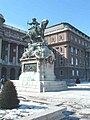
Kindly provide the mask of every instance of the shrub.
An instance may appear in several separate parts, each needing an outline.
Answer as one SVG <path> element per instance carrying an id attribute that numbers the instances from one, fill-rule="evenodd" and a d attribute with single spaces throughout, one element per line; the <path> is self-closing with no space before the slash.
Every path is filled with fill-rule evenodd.
<path id="1" fill-rule="evenodd" d="M 12 109 L 16 107 L 18 107 L 19 103 L 18 97 L 17 96 L 17 92 L 13 83 L 14 82 L 8 81 L 4 84 L 4 85 L 1 92 L 0 97 L 0 107 L 3 109 Z"/>
<path id="2" fill-rule="evenodd" d="M 76 84 L 80 84 L 80 79 L 78 77 L 76 80 Z"/>

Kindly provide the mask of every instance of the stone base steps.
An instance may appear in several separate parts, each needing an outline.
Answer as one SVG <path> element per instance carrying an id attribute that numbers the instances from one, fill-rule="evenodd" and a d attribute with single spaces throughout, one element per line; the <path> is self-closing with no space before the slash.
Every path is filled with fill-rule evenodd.
<path id="1" fill-rule="evenodd" d="M 90 84 L 76 84 L 77 87 L 84 88 L 90 88 Z"/>
<path id="2" fill-rule="evenodd" d="M 86 83 L 88 84 L 77 84 L 73 86 L 68 86 L 68 88 L 74 90 L 74 89 L 81 90 L 90 90 L 90 84 Z"/>
<path id="3" fill-rule="evenodd" d="M 67 86 L 65 81 L 32 81 L 26 80 L 22 81 L 18 80 L 14 80 L 12 81 L 16 87 L 17 91 L 20 92 L 34 92 L 38 93 L 43 92 L 54 92 L 64 90 L 68 89 L 67 88 Z"/>
<path id="4" fill-rule="evenodd" d="M 30 117 L 24 117 L 18 120 L 61 120 L 65 118 L 63 117 L 65 117 L 63 113 L 66 109 L 65 107 L 49 106 L 48 110 L 45 111 L 40 113 L 41 114 L 36 113 L 38 114 L 31 115 Z"/>

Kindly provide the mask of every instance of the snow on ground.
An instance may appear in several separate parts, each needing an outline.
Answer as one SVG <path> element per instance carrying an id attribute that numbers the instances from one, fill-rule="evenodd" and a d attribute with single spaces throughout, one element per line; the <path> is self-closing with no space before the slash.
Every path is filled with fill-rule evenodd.
<path id="1" fill-rule="evenodd" d="M 23 100 L 25 101 L 21 100 L 20 101 L 20 107 L 16 109 L 8 110 L 10 109 L 4 110 L 0 110 L 0 120 L 14 120 L 18 119 L 22 117 L 29 116 L 33 114 L 38 112 L 39 113 L 46 110 L 47 109 L 48 109 L 47 105 L 46 104 L 42 104 L 30 101 Z"/>
<path id="2" fill-rule="evenodd" d="M 47 108 L 48 110 L 48 108 L 47 104 L 44 104 L 36 103 L 29 100 L 35 100 L 35 101 L 39 100 L 40 101 L 44 101 L 53 105 L 57 105 L 59 107 L 63 106 L 67 108 L 68 109 L 64 112 L 65 118 L 62 120 L 90 120 L 90 82 L 88 83 L 85 82 L 81 84 L 76 86 L 68 87 L 68 89 L 64 91 L 57 92 L 53 92 L 37 93 L 27 93 L 27 96 L 26 93 L 22 93 L 22 96 L 28 99 L 21 99 L 20 97 L 20 105 L 21 105 L 18 109 L 6 110 L 0 110 L 0 120 L 6 120 L 7 118 L 10 119 L 15 120 L 22 117 L 27 116 L 29 116 L 37 112 L 45 111 Z M 85 85 L 85 86 L 82 85 L 86 84 Z"/>
<path id="3" fill-rule="evenodd" d="M 68 109 L 64 112 L 65 118 L 62 120 L 90 120 L 90 82 L 83 82 L 83 84 L 79 84 L 75 86 L 70 87 L 69 86 L 67 90 L 58 92 L 50 92 L 44 93 L 34 94 L 30 95 L 34 98 L 34 97 L 42 100 L 45 99 L 45 101 L 46 101 L 54 105 L 57 105 L 59 107 L 63 106 L 67 108 Z"/>

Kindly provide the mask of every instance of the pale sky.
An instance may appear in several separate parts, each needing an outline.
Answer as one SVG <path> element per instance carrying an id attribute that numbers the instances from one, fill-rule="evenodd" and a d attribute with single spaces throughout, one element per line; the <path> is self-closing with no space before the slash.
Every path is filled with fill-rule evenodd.
<path id="1" fill-rule="evenodd" d="M 83 32 L 89 36 L 90 36 L 90 0 L 0 0 L 0 13 L 3 14 L 4 18 L 6 19 L 5 24 L 13 26 L 17 28 L 19 28 L 27 31 L 28 29 L 27 21 L 31 22 L 33 17 L 37 18 L 37 21 L 40 22 L 43 20 L 41 19 L 48 19 L 49 21 L 48 27 L 62 22 L 67 22 L 69 23 Z"/>

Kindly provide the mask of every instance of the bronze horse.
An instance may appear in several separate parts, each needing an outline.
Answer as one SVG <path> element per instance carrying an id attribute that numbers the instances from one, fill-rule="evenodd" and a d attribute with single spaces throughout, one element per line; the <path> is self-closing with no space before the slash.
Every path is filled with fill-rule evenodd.
<path id="1" fill-rule="evenodd" d="M 30 25 L 32 25 L 32 27 L 28 29 L 29 31 L 24 38 L 25 39 L 29 38 L 31 44 L 32 43 L 37 42 L 37 38 L 40 37 L 41 38 L 40 41 L 43 41 L 44 39 L 44 32 L 49 21 L 47 20 L 46 19 L 41 22 L 41 24 L 39 24 L 36 20 L 36 18 L 33 18 L 32 21 L 32 23 L 27 23 Z"/>

